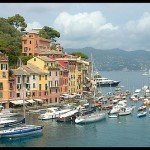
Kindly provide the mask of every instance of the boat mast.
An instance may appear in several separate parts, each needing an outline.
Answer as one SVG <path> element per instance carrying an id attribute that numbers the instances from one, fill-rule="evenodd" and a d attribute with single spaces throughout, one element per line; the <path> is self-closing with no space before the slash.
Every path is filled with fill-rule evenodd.
<path id="1" fill-rule="evenodd" d="M 23 74 L 21 72 L 21 87 L 22 91 L 23 105 L 23 114 L 25 120 L 25 108 L 24 95 L 24 87 L 23 78 Z M 19 60 L 21 69 L 22 67 L 22 61 L 20 57 Z"/>

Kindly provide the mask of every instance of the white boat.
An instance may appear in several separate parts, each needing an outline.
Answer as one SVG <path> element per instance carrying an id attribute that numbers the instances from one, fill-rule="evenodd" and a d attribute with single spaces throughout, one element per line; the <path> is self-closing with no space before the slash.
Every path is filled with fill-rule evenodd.
<path id="1" fill-rule="evenodd" d="M 57 121 L 63 121 L 63 122 L 72 120 L 74 118 L 72 117 L 76 117 L 74 116 L 80 111 L 76 109 L 74 110 L 72 110 L 66 113 L 60 115 L 57 119 Z"/>
<path id="2" fill-rule="evenodd" d="M 125 108 L 121 108 L 118 114 L 120 115 L 118 116 L 122 116 L 129 115 L 132 113 L 132 108 L 128 107 L 123 107 Z"/>
<path id="3" fill-rule="evenodd" d="M 101 113 L 95 112 L 96 113 L 87 114 L 89 115 L 80 116 L 75 119 L 75 123 L 79 124 L 82 123 L 87 123 L 99 121 L 106 118 L 106 114 L 105 113 Z"/>
<path id="4" fill-rule="evenodd" d="M 96 81 L 97 86 L 114 86 L 112 87 L 117 86 L 119 86 L 117 85 L 121 82 L 119 81 L 111 80 L 107 78 L 102 77 L 100 78 L 94 78 Z"/>
<path id="5" fill-rule="evenodd" d="M 141 75 L 150 75 L 150 69 L 148 72 L 145 72 Z"/>
<path id="6" fill-rule="evenodd" d="M 141 112 L 137 114 L 137 117 L 145 117 L 147 113 L 148 112 Z"/>
<path id="7" fill-rule="evenodd" d="M 53 119 L 60 116 L 60 115 L 65 113 L 71 111 L 71 109 L 61 109 L 58 107 L 50 107 L 52 108 L 47 108 L 47 109 L 46 113 L 42 114 L 37 118 L 43 120 Z"/>
<path id="8" fill-rule="evenodd" d="M 0 113 L 0 118 L 4 118 L 11 117 L 19 115 L 19 113 L 11 113 L 9 109 L 2 109 Z"/>
<path id="9" fill-rule="evenodd" d="M 146 106 L 140 106 L 138 109 L 138 111 L 141 111 L 146 109 Z"/>

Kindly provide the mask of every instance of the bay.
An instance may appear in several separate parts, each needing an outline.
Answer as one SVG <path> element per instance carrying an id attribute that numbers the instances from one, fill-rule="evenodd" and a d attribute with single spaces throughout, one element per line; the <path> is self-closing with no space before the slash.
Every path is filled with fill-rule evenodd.
<path id="1" fill-rule="evenodd" d="M 27 123 L 32 124 L 40 125 L 44 125 L 43 134 L 35 136 L 30 136 L 21 138 L 9 139 L 0 139 L 0 147 L 149 147 L 150 145 L 149 138 L 150 140 L 150 118 L 148 114 L 146 117 L 141 118 L 137 118 L 137 109 L 135 109 L 132 115 L 119 117 L 118 119 L 114 118 L 107 118 L 104 120 L 97 122 L 88 124 L 80 125 L 72 123 L 59 123 L 54 120 L 56 119 L 44 121 L 37 119 L 38 115 L 27 115 Z M 117 71 L 105 72 L 104 71 L 100 73 L 105 77 L 110 79 L 117 80 L 121 81 L 120 85 L 125 89 L 123 90 L 128 90 L 132 92 L 136 90 L 137 88 L 141 88 L 145 85 L 150 85 L 150 76 L 143 76 L 141 72 L 133 72 Z M 109 88 L 100 88 L 104 92 L 114 91 L 114 88 L 107 87 Z M 140 103 L 135 103 L 136 107 L 140 105 Z"/>

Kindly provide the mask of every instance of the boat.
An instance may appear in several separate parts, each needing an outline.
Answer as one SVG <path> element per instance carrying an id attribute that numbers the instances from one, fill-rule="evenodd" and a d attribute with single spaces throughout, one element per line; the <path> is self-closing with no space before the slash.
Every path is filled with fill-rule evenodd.
<path id="1" fill-rule="evenodd" d="M 11 138 L 13 137 L 17 137 L 29 135 L 40 133 L 42 132 L 43 126 L 31 125 L 23 125 L 23 126 L 12 128 L 5 130 L 0 131 L 0 138 L 7 137 Z"/>
<path id="2" fill-rule="evenodd" d="M 70 108 L 64 109 L 62 109 L 58 107 L 50 107 L 52 108 L 47 108 L 47 109 L 46 113 L 39 115 L 38 119 L 42 120 L 55 119 L 55 118 L 60 116 L 60 115 L 70 111 L 72 110 Z"/>
<path id="3" fill-rule="evenodd" d="M 18 126 L 3 130 L 0 131 L 0 136 L 1 138 L 6 137 L 10 137 L 8 138 L 15 137 L 29 135 L 35 135 L 37 133 L 41 133 L 44 126 L 31 125 L 27 125 L 26 123 L 25 116 L 25 105 L 24 94 L 22 95 L 23 99 L 23 105 L 24 117 L 23 121 L 25 121 L 22 123 L 25 123 L 20 125 L 22 126 Z M 23 90 L 24 88 L 23 79 L 23 75 L 21 75 L 21 83 Z M 20 65 L 21 63 L 21 58 L 20 60 Z"/>
<path id="4" fill-rule="evenodd" d="M 147 113 L 148 112 L 141 112 L 137 114 L 137 117 L 145 117 Z"/>
<path id="5" fill-rule="evenodd" d="M 148 72 L 145 72 L 141 75 L 150 75 L 150 69 Z"/>
<path id="6" fill-rule="evenodd" d="M 111 80 L 107 78 L 103 77 L 99 77 L 101 78 L 95 78 L 96 82 L 97 87 L 98 86 L 105 87 L 114 87 L 119 86 L 117 85 L 121 82 L 119 81 Z"/>
<path id="7" fill-rule="evenodd" d="M 146 106 L 140 106 L 138 109 L 138 111 L 142 111 L 146 109 Z"/>
<path id="8" fill-rule="evenodd" d="M 118 114 L 112 114 L 107 117 L 111 118 L 118 118 Z"/>
<path id="9" fill-rule="evenodd" d="M 79 112 L 79 110 L 75 109 L 76 110 L 72 110 L 63 114 L 56 118 L 57 121 L 62 122 L 71 121 L 75 120 L 76 116 Z"/>
<path id="10" fill-rule="evenodd" d="M 105 113 L 95 112 L 87 115 L 83 115 L 82 117 L 82 115 L 78 117 L 75 119 L 75 123 L 78 124 L 87 123 L 94 122 L 102 120 L 106 118 L 106 114 Z"/>
<path id="11" fill-rule="evenodd" d="M 123 107 L 121 108 L 120 109 L 120 110 L 118 114 L 120 116 L 130 115 L 132 112 L 132 108 L 128 107 Z"/>

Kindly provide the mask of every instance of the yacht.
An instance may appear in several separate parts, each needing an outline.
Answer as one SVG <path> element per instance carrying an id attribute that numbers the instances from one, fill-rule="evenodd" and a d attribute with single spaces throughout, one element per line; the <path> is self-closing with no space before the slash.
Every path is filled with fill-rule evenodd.
<path id="1" fill-rule="evenodd" d="M 69 108 L 65 109 L 61 109 L 58 107 L 50 107 L 52 108 L 47 108 L 47 109 L 46 113 L 42 114 L 38 117 L 38 119 L 43 120 L 53 119 L 60 116 L 60 115 L 68 112 L 72 110 Z"/>
<path id="2" fill-rule="evenodd" d="M 120 115 L 118 116 L 123 116 L 128 115 L 132 113 L 132 108 L 128 107 L 122 107 L 124 108 L 120 108 L 120 110 L 118 114 Z"/>
<path id="3" fill-rule="evenodd" d="M 119 86 L 117 85 L 121 82 L 119 81 L 111 80 L 107 78 L 101 77 L 99 78 L 95 78 L 97 86 L 105 87 L 110 86 L 108 87 L 113 86 L 111 87 Z"/>

